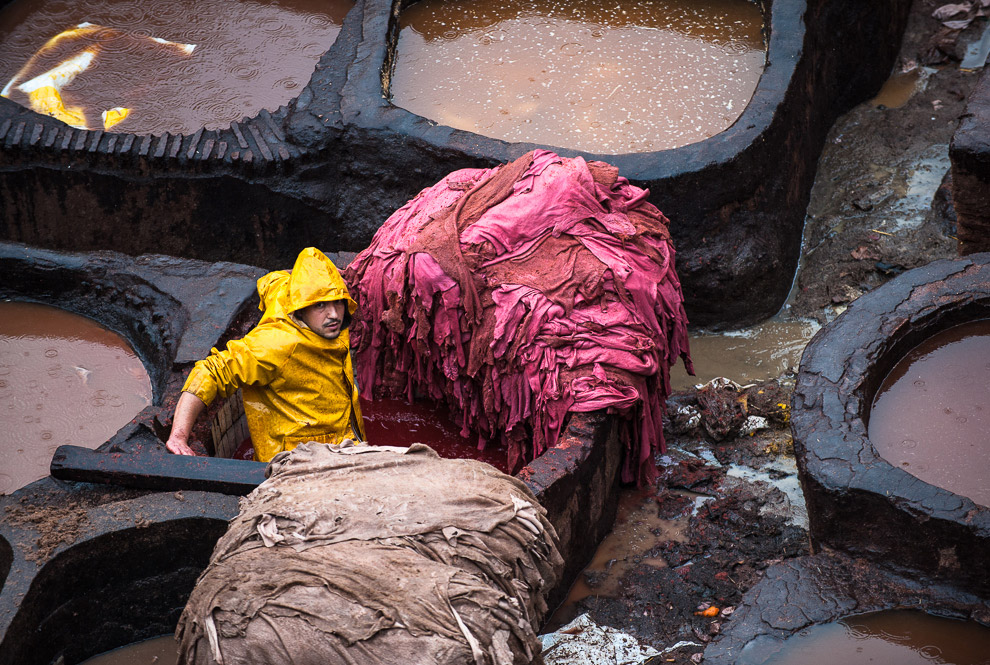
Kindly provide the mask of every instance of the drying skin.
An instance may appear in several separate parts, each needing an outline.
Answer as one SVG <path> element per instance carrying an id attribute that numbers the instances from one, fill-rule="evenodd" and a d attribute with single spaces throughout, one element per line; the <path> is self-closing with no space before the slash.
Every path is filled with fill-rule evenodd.
<path id="1" fill-rule="evenodd" d="M 245 498 L 192 593 L 175 632 L 180 642 L 180 665 L 287 665 L 429 663 L 436 665 L 522 665 L 542 662 L 537 630 L 547 612 L 546 595 L 562 574 L 563 561 L 557 548 L 557 536 L 542 507 L 523 482 L 476 460 L 445 460 L 420 443 L 407 448 L 344 445 L 336 446 L 304 444 L 271 460 L 268 479 Z"/>
<path id="2" fill-rule="evenodd" d="M 447 402 L 460 419 L 463 435 L 476 434 L 481 445 L 501 438 L 508 448 L 509 468 L 515 470 L 556 442 L 569 412 L 607 410 L 620 415 L 627 451 L 623 473 L 624 481 L 645 480 L 656 472 L 651 455 L 663 447 L 662 414 L 670 388 L 669 369 L 681 356 L 689 368 L 687 322 L 666 218 L 646 199 L 648 192 L 630 184 L 609 165 L 537 150 L 497 169 L 461 169 L 423 192 L 390 217 L 344 273 L 361 306 L 352 329 L 362 395 L 414 397 L 417 393 Z"/>

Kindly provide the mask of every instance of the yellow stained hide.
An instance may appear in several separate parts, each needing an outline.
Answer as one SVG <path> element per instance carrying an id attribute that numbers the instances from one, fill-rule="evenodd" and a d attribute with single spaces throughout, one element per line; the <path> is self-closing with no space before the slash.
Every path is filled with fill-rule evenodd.
<path id="1" fill-rule="evenodd" d="M 225 398 L 241 387 L 245 410 L 257 460 L 267 462 L 278 452 L 292 449 L 302 442 L 336 443 L 346 438 L 365 437 L 349 349 L 349 331 L 344 328 L 336 339 L 328 340 L 315 333 L 292 313 L 316 302 L 345 299 L 349 314 L 357 310 L 337 269 L 323 253 L 312 247 L 301 252 L 291 272 L 279 271 L 267 274 L 257 281 L 263 315 L 257 327 L 242 339 L 229 342 L 225 351 L 213 349 L 211 355 L 194 366 L 183 388 L 209 405 L 218 394 Z"/>

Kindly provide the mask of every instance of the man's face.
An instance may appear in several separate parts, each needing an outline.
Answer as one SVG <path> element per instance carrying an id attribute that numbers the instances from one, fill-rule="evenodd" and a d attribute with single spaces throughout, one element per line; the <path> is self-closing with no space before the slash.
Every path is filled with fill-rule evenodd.
<path id="1" fill-rule="evenodd" d="M 342 330 L 344 316 L 347 310 L 346 300 L 335 300 L 316 303 L 297 311 L 296 315 L 312 330 L 323 338 L 330 340 L 337 338 Z"/>

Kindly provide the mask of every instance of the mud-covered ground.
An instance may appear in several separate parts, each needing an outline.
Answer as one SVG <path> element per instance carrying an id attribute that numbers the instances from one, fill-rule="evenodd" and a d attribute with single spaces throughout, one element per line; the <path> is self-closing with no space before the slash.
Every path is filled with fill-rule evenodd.
<path id="1" fill-rule="evenodd" d="M 803 502 L 797 482 L 787 418 L 794 378 L 793 373 L 747 388 L 731 384 L 675 393 L 669 403 L 668 454 L 658 457 L 658 487 L 626 494 L 616 529 L 618 534 L 625 520 L 640 520 L 653 536 L 651 542 L 633 547 L 586 572 L 582 590 L 555 618 L 559 624 L 584 611 L 598 624 L 622 630 L 662 653 L 649 663 L 699 663 L 705 647 L 732 618 L 732 610 L 770 564 L 810 553 Z M 878 97 L 855 108 L 836 121 L 822 153 L 808 211 L 800 270 L 783 317 L 831 321 L 853 300 L 905 270 L 956 254 L 955 222 L 947 182 L 949 143 L 979 73 L 960 70 L 959 61 L 987 23 L 979 16 L 965 30 L 950 29 L 931 15 L 944 2 L 916 0 L 891 82 Z"/>

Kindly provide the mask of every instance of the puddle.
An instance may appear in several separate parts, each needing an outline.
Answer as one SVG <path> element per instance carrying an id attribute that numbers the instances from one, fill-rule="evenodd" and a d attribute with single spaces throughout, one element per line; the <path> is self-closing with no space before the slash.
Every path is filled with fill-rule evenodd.
<path id="1" fill-rule="evenodd" d="M 690 347 L 696 375 L 692 377 L 688 375 L 681 364 L 675 365 L 671 372 L 672 390 L 686 390 L 720 376 L 728 378 L 742 385 L 779 376 L 786 371 L 797 368 L 804 348 L 821 326 L 814 321 L 793 321 L 772 320 L 743 330 L 721 333 L 696 332 L 691 334 Z"/>
<path id="2" fill-rule="evenodd" d="M 927 67 L 915 68 L 905 72 L 897 72 L 887 79 L 875 97 L 868 102 L 872 106 L 894 109 L 904 106 L 916 93 L 924 91 L 930 76 L 938 70 Z"/>
<path id="3" fill-rule="evenodd" d="M 160 637 L 152 638 L 103 653 L 83 661 L 81 665 L 175 665 L 178 661 L 178 648 L 174 635 L 166 635 Z"/>
<path id="4" fill-rule="evenodd" d="M 745 0 L 643 0 L 589 0 L 571 4 L 555 0 L 510 0 L 506 2 L 423 0 L 406 8 L 401 15 L 395 67 L 389 90 L 393 104 L 440 123 L 511 142 L 529 142 L 601 153 L 649 152 L 691 144 L 717 134 L 735 122 L 752 97 L 766 60 L 762 15 L 756 4 Z"/>
<path id="5" fill-rule="evenodd" d="M 86 318 L 44 305 L 15 302 L 0 302 L 0 423 L 0 457 L 4 461 L 0 477 L 0 493 L 8 493 L 48 475 L 51 458 L 58 445 L 69 444 L 95 448 L 110 438 L 151 402 L 152 393 L 150 380 L 142 362 L 123 338 Z"/>
<path id="6" fill-rule="evenodd" d="M 951 164 L 948 144 L 938 144 L 930 147 L 924 151 L 918 160 L 906 166 L 904 170 L 908 175 L 905 183 L 895 182 L 893 186 L 898 199 L 890 208 L 890 216 L 884 220 L 883 230 L 894 233 L 898 231 L 917 228 L 923 223 L 930 210 L 933 198 Z"/>
<path id="7" fill-rule="evenodd" d="M 986 463 L 990 434 L 990 319 L 955 326 L 932 337 L 913 349 L 894 367 L 879 389 L 870 413 L 869 438 L 878 453 L 893 465 L 927 482 L 967 497 L 984 506 L 990 506 L 990 467 Z"/>
<path id="8" fill-rule="evenodd" d="M 150 0 L 88 0 L 78 3 L 17 0 L 0 10 L 0 85 L 4 85 L 4 95 L 23 105 L 59 118 L 75 127 L 145 134 L 192 133 L 201 128 L 218 129 L 265 109 L 274 110 L 297 96 L 308 82 L 319 58 L 333 43 L 352 0 L 281 0 L 277 2 L 230 2 L 223 0 L 174 0 L 164 4 Z"/>
<path id="9" fill-rule="evenodd" d="M 766 659 L 765 641 L 760 649 L 751 649 L 760 641 L 749 644 L 742 651 L 736 665 L 831 665 L 837 663 L 845 665 L 887 664 L 906 665 L 987 665 L 990 661 L 990 628 L 975 622 L 949 619 L 909 610 L 896 610 L 847 617 L 833 623 L 817 625 L 801 631 L 784 641 L 777 652 Z M 763 652 L 758 658 L 755 652 Z"/>
<path id="10" fill-rule="evenodd" d="M 764 482 L 780 490 L 786 495 L 787 504 L 778 506 L 767 504 L 761 508 L 761 515 L 780 515 L 786 517 L 788 523 L 806 530 L 808 529 L 808 512 L 798 477 L 796 460 L 792 457 L 781 456 L 774 459 L 767 465 L 759 469 L 733 464 L 729 466 L 726 472 L 726 476 L 738 478 L 747 482 Z"/>
<path id="11" fill-rule="evenodd" d="M 622 593 L 622 577 L 634 567 L 642 565 L 664 568 L 667 564 L 663 559 L 649 554 L 659 543 L 666 541 L 684 542 L 687 538 L 686 531 L 688 525 L 686 519 L 670 520 L 660 518 L 655 492 L 648 490 L 630 490 L 621 492 L 617 516 L 612 530 L 600 544 L 591 562 L 577 579 L 565 600 L 546 623 L 545 632 L 550 632 L 574 619 L 577 613 L 576 604 L 581 600 L 590 596 L 616 597 Z M 600 582 L 593 587 L 589 585 L 586 577 L 589 573 Z"/>

